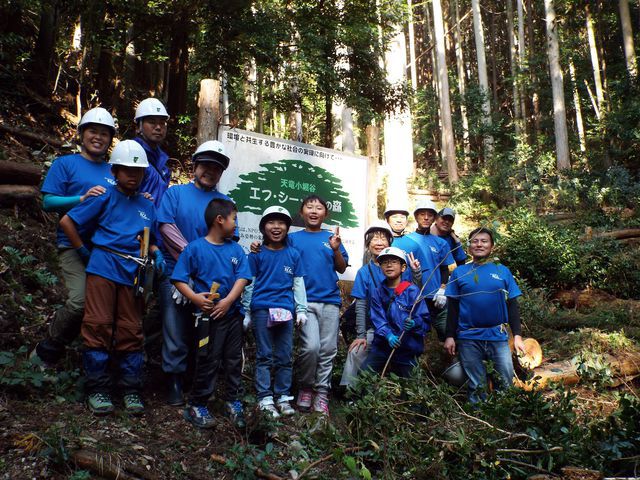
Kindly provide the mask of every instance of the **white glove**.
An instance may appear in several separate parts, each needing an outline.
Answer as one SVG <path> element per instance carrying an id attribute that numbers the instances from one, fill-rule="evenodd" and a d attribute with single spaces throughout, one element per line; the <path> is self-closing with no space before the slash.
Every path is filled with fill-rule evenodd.
<path id="1" fill-rule="evenodd" d="M 445 295 L 445 289 L 441 287 L 439 289 L 434 296 L 434 306 L 441 309 L 444 308 L 447 302 L 447 298 Z"/>
<path id="2" fill-rule="evenodd" d="M 296 324 L 298 327 L 302 327 L 306 324 L 307 320 L 307 316 L 306 313 L 302 312 L 298 312 L 296 316 Z"/>
<path id="3" fill-rule="evenodd" d="M 177 305 L 185 305 L 190 302 L 189 301 L 185 296 L 181 294 L 179 290 L 175 286 L 172 286 L 171 294 L 174 301 Z"/>
<path id="4" fill-rule="evenodd" d="M 243 330 L 244 332 L 248 331 L 251 326 L 252 321 L 251 318 L 250 314 L 246 313 L 244 318 L 243 321 Z"/>

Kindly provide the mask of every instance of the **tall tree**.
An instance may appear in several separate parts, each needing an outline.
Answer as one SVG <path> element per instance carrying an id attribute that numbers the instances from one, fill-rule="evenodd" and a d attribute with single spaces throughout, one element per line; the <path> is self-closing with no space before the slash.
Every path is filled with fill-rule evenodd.
<path id="1" fill-rule="evenodd" d="M 522 134 L 522 122 L 520 104 L 520 97 L 518 81 L 517 48 L 518 40 L 514 28 L 514 19 L 513 4 L 512 0 L 507 0 L 507 34 L 509 38 L 510 69 L 511 73 L 514 116 L 514 122 L 516 134 Z"/>
<path id="2" fill-rule="evenodd" d="M 576 118 L 576 125 L 578 133 L 580 148 L 582 152 L 586 152 L 586 140 L 582 115 L 581 101 L 578 87 L 573 59 L 569 56 L 569 68 L 572 87 L 575 114 Z"/>
<path id="3" fill-rule="evenodd" d="M 432 0 L 434 28 L 436 42 L 437 62 L 439 90 L 440 109 L 442 126 L 441 133 L 442 154 L 446 164 L 450 183 L 454 184 L 458 182 L 458 174 L 456 162 L 455 147 L 449 95 L 448 68 L 447 69 L 443 19 L 441 3 L 440 0 Z"/>
<path id="4" fill-rule="evenodd" d="M 489 99 L 489 89 L 485 50 L 484 31 L 480 7 L 479 0 L 471 0 L 472 7 L 477 63 L 479 83 L 484 95 L 483 108 L 483 121 L 486 127 L 490 127 L 492 123 L 491 116 L 491 107 Z M 485 144 L 485 155 L 490 156 L 493 152 L 493 138 L 491 134 L 486 134 L 484 138 Z"/>
<path id="5" fill-rule="evenodd" d="M 566 116 L 564 93 L 563 76 L 559 61 L 560 57 L 558 35 L 556 21 L 556 17 L 553 0 L 545 0 L 545 13 L 548 48 L 548 53 L 553 99 L 554 121 L 554 127 L 556 143 L 556 150 L 557 166 L 558 170 L 570 169 L 569 149 Z"/>
<path id="6" fill-rule="evenodd" d="M 605 109 L 605 99 L 600 67 L 600 63 L 596 41 L 593 17 L 589 3 L 587 3 L 585 6 L 587 35 L 593 72 L 596 94 L 597 103 L 596 116 L 600 119 Z"/>
<path id="7" fill-rule="evenodd" d="M 449 4 L 454 10 L 452 17 L 455 19 L 454 36 L 457 73 L 458 88 L 461 99 L 460 104 L 460 114 L 462 123 L 464 152 L 465 158 L 465 162 L 468 162 L 470 153 L 469 126 L 466 106 L 464 100 L 466 93 L 466 79 L 464 63 L 463 48 L 463 39 L 460 26 L 461 21 L 459 13 L 458 0 L 454 0 Z"/>
<path id="8" fill-rule="evenodd" d="M 620 18 L 622 27 L 623 43 L 627 69 L 630 77 L 635 78 L 637 75 L 637 64 L 633 38 L 633 34 L 630 17 L 628 0 L 619 0 L 619 4 Z"/>

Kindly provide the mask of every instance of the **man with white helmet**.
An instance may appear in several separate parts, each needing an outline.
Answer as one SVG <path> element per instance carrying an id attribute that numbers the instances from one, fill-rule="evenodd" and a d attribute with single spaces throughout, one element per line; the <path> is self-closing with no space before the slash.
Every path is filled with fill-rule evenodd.
<path id="1" fill-rule="evenodd" d="M 168 277 L 160 281 L 159 290 L 159 297 L 163 329 L 162 366 L 164 372 L 170 376 L 167 403 L 178 406 L 184 404 L 183 389 L 183 376 L 186 370 L 189 351 L 189 330 L 192 323 L 191 310 L 183 304 L 183 300 L 169 280 L 179 255 L 188 243 L 205 236 L 208 230 L 204 216 L 206 208 L 210 201 L 217 198 L 231 201 L 229 197 L 219 192 L 216 187 L 222 175 L 229 165 L 230 160 L 225 151 L 224 145 L 216 140 L 209 140 L 200 145 L 192 156 L 194 168 L 193 181 L 187 184 L 171 186 L 165 194 L 158 211 L 158 221 L 163 242 L 161 248 L 167 260 Z M 234 236 L 238 236 L 237 228 Z"/>
<path id="2" fill-rule="evenodd" d="M 148 98 L 141 101 L 136 109 L 134 120 L 137 128 L 137 135 L 135 139 L 144 149 L 151 168 L 146 169 L 144 178 L 140 187 L 140 191 L 149 193 L 153 197 L 155 205 L 159 208 L 162 197 L 168 188 L 171 177 L 171 172 L 167 164 L 169 157 L 161 148 L 167 134 L 167 123 L 169 116 L 165 107 L 161 101 L 155 98 Z"/>
<path id="3" fill-rule="evenodd" d="M 87 252 L 86 306 L 81 331 L 84 345 L 83 362 L 86 379 L 85 387 L 87 405 L 92 414 L 101 415 L 112 413 L 114 407 L 111 399 L 112 377 L 109 368 L 111 356 L 118 361 L 118 386 L 124 395 L 124 407 L 129 414 L 141 414 L 144 408 L 140 395 L 142 383 L 143 349 L 142 314 L 144 300 L 133 291 L 140 263 L 141 241 L 146 230 L 151 232 L 149 254 L 154 257 L 156 266 L 161 275 L 164 268 L 163 256 L 155 245 L 154 230 L 156 212 L 153 204 L 138 192 L 148 162 L 144 150 L 136 141 L 126 140 L 119 143 L 112 152 L 110 162 L 116 185 L 108 187 L 102 195 L 92 197 L 73 208 L 61 219 L 60 225 L 75 250 Z M 79 226 L 88 224 L 96 225 L 91 241 L 93 248 L 89 255 L 87 244 L 80 234 Z"/>
<path id="4" fill-rule="evenodd" d="M 43 196 L 43 209 L 48 212 L 55 212 L 62 215 L 75 206 L 93 197 L 102 195 L 108 186 L 115 184 L 111 171 L 111 167 L 106 161 L 106 154 L 116 133 L 116 126 L 113 118 L 105 108 L 98 107 L 87 111 L 82 117 L 78 126 L 78 139 L 81 152 L 60 157 L 54 161 L 47 174 L 41 189 Z M 64 353 L 67 346 L 78 336 L 84 310 L 85 284 L 85 266 L 88 255 L 87 250 L 77 250 L 72 247 L 68 237 L 58 227 L 57 236 L 57 244 L 62 276 L 68 295 L 65 304 L 57 310 L 49 327 L 46 338 L 37 344 L 32 356 L 49 365 L 57 363 Z M 90 246 L 89 238 L 92 232 L 81 230 L 81 234 Z"/>

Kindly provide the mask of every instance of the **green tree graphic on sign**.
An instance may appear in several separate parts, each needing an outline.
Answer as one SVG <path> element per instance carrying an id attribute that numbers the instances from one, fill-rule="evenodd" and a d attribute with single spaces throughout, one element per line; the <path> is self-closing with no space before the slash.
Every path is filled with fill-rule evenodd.
<path id="1" fill-rule="evenodd" d="M 347 193 L 343 189 L 339 178 L 322 168 L 300 160 L 285 159 L 274 162 L 260 164 L 260 171 L 240 175 L 241 180 L 229 194 L 237 204 L 239 211 L 250 212 L 260 216 L 267 207 L 274 205 L 281 205 L 294 215 L 299 211 L 301 201 L 309 195 L 315 194 L 326 200 L 330 214 L 325 223 L 332 226 L 351 227 L 358 227 L 358 221 L 352 204 Z"/>

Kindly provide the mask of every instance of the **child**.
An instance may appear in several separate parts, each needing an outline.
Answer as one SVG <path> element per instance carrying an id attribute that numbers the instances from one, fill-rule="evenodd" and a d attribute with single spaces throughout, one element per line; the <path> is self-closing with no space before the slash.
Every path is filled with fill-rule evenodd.
<path id="1" fill-rule="evenodd" d="M 73 247 L 84 257 L 89 253 L 78 232 L 78 225 L 95 222 L 97 226 L 92 241 L 94 247 L 86 268 L 86 305 L 81 331 L 85 348 L 83 362 L 86 378 L 87 406 L 96 415 L 109 414 L 114 409 L 110 394 L 111 390 L 111 376 L 108 370 L 112 348 L 116 352 L 119 366 L 118 386 L 123 390 L 125 410 L 133 414 L 140 414 L 145 410 L 140 395 L 143 360 L 142 299 L 134 294 L 134 280 L 137 271 L 140 252 L 139 239 L 146 227 L 153 231 L 156 214 L 154 204 L 137 192 L 148 164 L 144 150 L 134 141 L 126 140 L 119 143 L 113 150 L 110 161 L 117 186 L 110 187 L 101 195 L 92 197 L 79 204 L 61 219 L 60 225 Z M 152 240 L 149 251 L 155 256 L 158 268 L 161 272 L 165 266 L 162 256 Z"/>
<path id="2" fill-rule="evenodd" d="M 391 353 L 395 350 L 389 366 L 389 371 L 406 378 L 417 364 L 418 357 L 424 351 L 424 337 L 429 329 L 429 314 L 425 301 L 419 297 L 420 288 L 406 281 L 402 281 L 401 277 L 407 266 L 404 252 L 396 247 L 387 247 L 379 254 L 378 259 L 385 279 L 371 295 L 371 321 L 375 330 L 373 342 L 367 358 L 362 366 L 363 370 L 370 368 L 378 373 L 382 371 Z"/>
<path id="3" fill-rule="evenodd" d="M 103 108 L 98 107 L 85 112 L 78 126 L 78 137 L 80 145 L 80 153 L 62 156 L 55 160 L 48 172 L 41 189 L 43 196 L 43 210 L 63 215 L 77 205 L 95 196 L 103 194 L 109 186 L 115 184 L 106 155 L 116 132 L 115 123 L 112 116 Z M 68 293 L 67 299 L 64 305 L 57 309 L 49 327 L 46 338 L 39 342 L 33 352 L 33 357 L 38 357 L 45 365 L 52 366 L 57 363 L 64 353 L 66 347 L 73 342 L 80 332 L 84 311 L 85 289 L 85 268 L 88 258 L 81 258 L 79 253 L 73 248 L 60 227 L 57 233 L 57 246 L 63 280 Z M 83 235 L 83 242 L 89 243 L 92 231 Z"/>
<path id="4" fill-rule="evenodd" d="M 198 340 L 193 385 L 183 417 L 195 426 L 201 428 L 212 428 L 214 423 L 206 404 L 214 390 L 219 371 L 222 366 L 226 376 L 226 411 L 239 429 L 245 427 L 242 403 L 240 399 L 242 394 L 241 377 L 242 355 L 241 351 L 242 327 L 239 299 L 244 288 L 252 278 L 246 257 L 241 247 L 231 239 L 235 230 L 237 210 L 235 204 L 229 200 L 217 198 L 210 201 L 205 212 L 205 220 L 208 230 L 207 235 L 188 244 L 181 254 L 173 272 L 171 279 L 180 293 L 193 303 L 197 310 Z M 219 284 L 216 294 L 210 293 L 214 282 Z M 193 281 L 193 289 L 188 285 Z"/>
<path id="5" fill-rule="evenodd" d="M 287 416 L 295 413 L 289 402 L 294 398 L 290 396 L 292 371 L 293 318 L 294 306 L 298 324 L 306 322 L 306 298 L 300 254 L 294 248 L 287 245 L 287 232 L 291 225 L 292 219 L 287 210 L 279 206 L 272 206 L 265 210 L 258 226 L 263 236 L 263 246 L 259 253 L 250 253 L 248 258 L 254 280 L 245 290 L 243 304 L 247 313 L 246 323 L 252 322 L 257 347 L 255 380 L 259 408 L 277 418 L 281 414 Z M 271 385 L 271 374 L 273 370 L 274 380 Z"/>
<path id="6" fill-rule="evenodd" d="M 339 327 L 339 312 L 341 301 L 337 274 L 345 271 L 348 264 L 348 255 L 341 241 L 338 227 L 334 234 L 321 228 L 328 214 L 326 202 L 317 195 L 311 195 L 303 199 L 300 214 L 305 225 L 305 229 L 289 235 L 291 245 L 297 249 L 301 256 L 303 268 L 306 273 L 305 284 L 307 296 L 307 322 L 301 321 L 299 366 L 301 387 L 298 394 L 297 405 L 300 410 L 308 411 L 313 407 L 313 411 L 328 415 L 329 411 L 328 400 L 333 360 L 337 352 L 337 342 Z"/>

